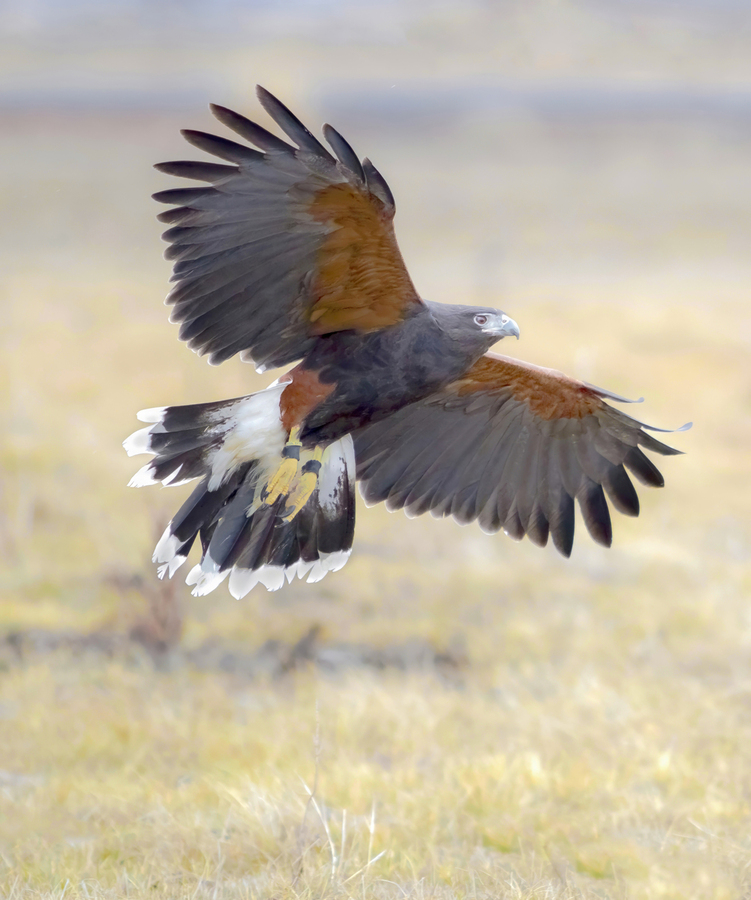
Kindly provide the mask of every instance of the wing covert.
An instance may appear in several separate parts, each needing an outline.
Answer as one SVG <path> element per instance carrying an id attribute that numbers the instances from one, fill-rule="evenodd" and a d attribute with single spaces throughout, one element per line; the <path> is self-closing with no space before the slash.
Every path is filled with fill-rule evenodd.
<path id="1" fill-rule="evenodd" d="M 663 486 L 663 477 L 641 448 L 666 456 L 681 453 L 648 435 L 645 425 L 608 405 L 604 399 L 617 396 L 556 372 L 493 354 L 485 354 L 465 376 L 438 393 L 398 411 L 386 419 L 366 425 L 353 434 L 361 493 L 368 504 L 384 501 L 390 510 L 403 508 L 409 517 L 431 512 L 435 517 L 451 516 L 462 524 L 477 520 L 485 532 L 504 530 L 517 541 L 526 535 L 536 544 L 544 547 L 550 535 L 561 554 L 570 556 L 574 536 L 576 499 L 593 540 L 610 547 L 613 538 L 607 499 L 622 514 L 638 516 L 639 500 L 628 472 L 644 485 Z"/>
<path id="2" fill-rule="evenodd" d="M 406 269 L 393 232 L 394 201 L 387 183 L 367 159 L 361 163 L 346 140 L 328 125 L 323 131 L 335 154 L 331 154 L 283 104 L 259 86 L 259 102 L 294 144 L 290 144 L 242 116 L 223 107 L 210 107 L 217 119 L 254 147 L 203 132 L 183 131 L 190 144 L 218 158 L 222 163 L 180 161 L 157 164 L 159 172 L 208 183 L 204 186 L 170 189 L 154 194 L 156 200 L 174 206 L 158 218 L 171 226 L 162 236 L 170 245 L 164 255 L 175 262 L 171 280 L 176 283 L 165 302 L 173 306 L 170 320 L 181 324 L 180 338 L 215 365 L 238 353 L 261 369 L 283 365 L 305 355 L 319 335 L 344 330 L 374 331 L 399 322 L 421 303 Z"/>

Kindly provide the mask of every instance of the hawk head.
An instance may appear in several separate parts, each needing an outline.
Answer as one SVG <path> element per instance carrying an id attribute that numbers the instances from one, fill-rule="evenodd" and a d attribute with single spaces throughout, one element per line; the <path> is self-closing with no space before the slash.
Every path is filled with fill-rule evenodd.
<path id="1" fill-rule="evenodd" d="M 518 339 L 520 335 L 518 324 L 502 311 L 494 308 L 441 304 L 428 302 L 431 312 L 443 330 L 456 340 L 469 352 L 481 355 L 500 339 L 513 335 Z"/>

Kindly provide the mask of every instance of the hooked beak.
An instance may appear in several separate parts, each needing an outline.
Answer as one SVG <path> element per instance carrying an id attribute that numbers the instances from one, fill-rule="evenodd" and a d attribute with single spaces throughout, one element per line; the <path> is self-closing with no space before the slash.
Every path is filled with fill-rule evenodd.
<path id="1" fill-rule="evenodd" d="M 490 321 L 483 331 L 499 339 L 512 335 L 519 339 L 520 335 L 519 327 L 516 322 L 505 314 L 501 314 Z"/>

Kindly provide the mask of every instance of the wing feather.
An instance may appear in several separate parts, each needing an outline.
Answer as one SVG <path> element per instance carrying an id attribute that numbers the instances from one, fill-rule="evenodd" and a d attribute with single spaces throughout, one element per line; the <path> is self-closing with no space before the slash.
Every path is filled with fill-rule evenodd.
<path id="1" fill-rule="evenodd" d="M 210 104 L 210 110 L 217 120 L 248 141 L 267 153 L 277 153 L 294 154 L 294 148 L 265 129 L 243 116 L 222 106 L 215 104 Z"/>
<path id="2" fill-rule="evenodd" d="M 635 517 L 639 515 L 640 507 L 638 496 L 632 482 L 622 465 L 610 466 L 603 479 L 602 483 L 610 500 L 617 510 L 627 516 Z"/>
<path id="3" fill-rule="evenodd" d="M 503 530 L 516 540 L 526 536 L 542 547 L 551 539 L 559 552 L 568 557 L 573 547 L 576 502 L 592 539 L 606 547 L 612 544 L 612 525 L 607 498 L 617 510 L 632 517 L 639 514 L 639 500 L 626 468 L 645 484 L 662 486 L 662 477 L 641 446 L 666 456 L 679 452 L 646 435 L 643 424 L 608 405 L 605 400 L 618 397 L 555 372 L 487 353 L 467 374 L 438 393 L 399 410 L 386 419 L 366 425 L 353 433 L 361 491 L 369 503 L 385 501 L 389 509 L 404 508 L 409 516 L 430 512 L 436 516 L 450 515 L 462 525 L 477 519 L 484 531 Z"/>
<path id="4" fill-rule="evenodd" d="M 182 129 L 181 133 L 185 140 L 198 149 L 225 160 L 240 165 L 249 165 L 262 162 L 264 158 L 262 153 L 233 141 L 204 132 L 190 129 Z"/>
<path id="5" fill-rule="evenodd" d="M 385 179 L 368 158 L 363 159 L 363 169 L 366 177 L 368 189 L 377 197 L 379 198 L 386 208 L 390 217 L 393 217 L 395 210 L 395 201 L 392 193 Z"/>
<path id="6" fill-rule="evenodd" d="M 527 534 L 531 541 L 537 546 L 542 547 L 546 546 L 548 541 L 550 528 L 548 520 L 540 505 L 535 505 L 532 512 L 526 528 Z"/>
<path id="7" fill-rule="evenodd" d="M 192 161 L 171 161 L 173 162 L 158 163 L 153 167 L 164 174 L 212 183 L 217 183 L 226 178 L 236 177 L 238 172 L 236 167 L 204 162 Z"/>
<path id="8" fill-rule="evenodd" d="M 260 87 L 257 93 L 262 106 L 293 144 L 288 143 L 245 117 L 217 105 L 210 108 L 217 119 L 251 146 L 201 131 L 187 130 L 182 134 L 194 147 L 220 159 L 223 163 L 179 161 L 158 164 L 159 171 L 208 184 L 198 187 L 166 189 L 154 195 L 156 201 L 176 207 L 158 216 L 169 227 L 162 237 L 170 245 L 165 255 L 174 263 L 171 281 L 177 283 L 166 300 L 173 308 L 170 319 L 181 324 L 180 336 L 215 365 L 236 353 L 262 370 L 305 356 L 318 335 L 347 330 L 371 331 L 397 324 L 422 304 L 404 265 L 393 230 L 394 200 L 385 180 L 367 160 L 361 163 L 347 141 L 329 125 L 323 131 L 336 157 L 277 99 Z M 270 324 L 276 322 L 276 337 Z"/>
<path id="9" fill-rule="evenodd" d="M 162 190 L 152 195 L 153 199 L 161 203 L 185 206 L 189 204 L 194 208 L 198 208 L 195 205 L 208 198 L 213 196 L 213 188 L 202 187 L 200 188 L 181 188 Z"/>
<path id="10" fill-rule="evenodd" d="M 632 447 L 628 452 L 624 460 L 625 465 L 642 484 L 658 487 L 664 486 L 664 480 L 661 474 L 654 464 L 645 455 L 638 447 Z"/>
<path id="11" fill-rule="evenodd" d="M 323 132 L 324 136 L 334 151 L 341 165 L 351 173 L 361 185 L 366 183 L 366 176 L 362 164 L 351 146 L 342 135 L 331 126 L 326 123 L 323 127 Z"/>
<path id="12" fill-rule="evenodd" d="M 277 124 L 299 147 L 328 162 L 334 162 L 333 157 L 292 112 L 271 93 L 259 85 L 257 89 L 257 96 L 262 106 Z"/>
<path id="13" fill-rule="evenodd" d="M 515 525 L 515 502 L 518 485 L 518 480 L 524 464 L 524 459 L 529 439 L 529 429 L 522 424 L 514 436 L 499 483 L 495 501 L 497 518 L 502 524 L 503 529 L 507 531 Z"/>
<path id="14" fill-rule="evenodd" d="M 539 469 L 541 448 L 545 437 L 543 429 L 535 427 L 534 421 L 529 423 L 529 440 L 525 451 L 521 470 L 516 480 L 515 505 L 521 522 L 526 533 L 530 533 L 535 514 L 539 507 L 537 496 L 540 485 L 540 473 Z"/>
<path id="15" fill-rule="evenodd" d="M 612 543 L 612 526 L 609 511 L 602 486 L 591 479 L 586 475 L 577 497 L 586 527 L 594 540 L 606 547 L 610 547 Z"/>

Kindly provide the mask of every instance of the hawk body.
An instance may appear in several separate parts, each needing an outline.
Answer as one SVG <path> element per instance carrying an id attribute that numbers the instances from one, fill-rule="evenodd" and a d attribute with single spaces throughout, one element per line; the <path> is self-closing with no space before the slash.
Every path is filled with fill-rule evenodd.
<path id="1" fill-rule="evenodd" d="M 260 370 L 298 363 L 265 391 L 229 401 L 143 411 L 138 417 L 149 424 L 124 442 L 129 454 L 153 454 L 130 484 L 200 482 L 168 526 L 154 553 L 161 577 L 173 575 L 199 539 L 202 560 L 187 575 L 195 593 L 205 594 L 227 578 L 232 594 L 241 597 L 259 582 L 274 590 L 295 576 L 315 581 L 346 563 L 354 537 L 354 483 L 359 478 L 364 499 L 415 514 L 447 516 L 544 545 L 550 537 L 563 555 L 572 553 L 576 501 L 592 538 L 608 547 L 613 539 L 608 502 L 625 515 L 638 515 L 639 502 L 628 472 L 645 484 L 662 486 L 662 476 L 641 448 L 666 456 L 678 452 L 647 434 L 647 427 L 606 402 L 628 400 L 555 372 L 487 352 L 496 341 L 520 330 L 501 310 L 429 303 L 421 299 L 408 274 L 393 232 L 394 200 L 386 181 L 367 159 L 361 161 L 343 137 L 327 124 L 323 131 L 333 155 L 277 99 L 259 87 L 260 102 L 292 144 L 227 108 L 211 106 L 216 117 L 247 144 L 197 131 L 182 132 L 188 142 L 223 162 L 178 161 L 157 165 L 158 170 L 204 184 L 161 191 L 154 198 L 173 207 L 162 214 L 175 285 L 167 299 L 182 340 L 216 365 L 237 354 Z"/>
<path id="2" fill-rule="evenodd" d="M 401 322 L 380 330 L 361 334 L 353 331 L 341 332 L 321 337 L 297 370 L 293 370 L 293 385 L 297 373 L 315 372 L 318 383 L 332 386 L 331 391 L 300 421 L 302 444 L 334 440 L 366 424 L 383 419 L 404 406 L 429 396 L 462 376 L 498 340 L 498 334 L 484 334 L 479 327 L 467 328 L 466 324 L 473 316 L 497 312 L 484 309 L 425 302 Z"/>

